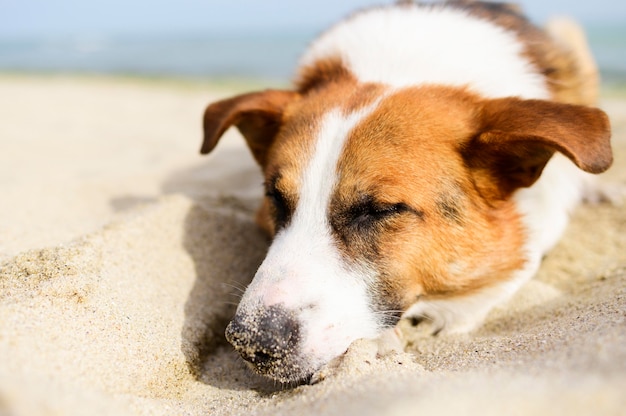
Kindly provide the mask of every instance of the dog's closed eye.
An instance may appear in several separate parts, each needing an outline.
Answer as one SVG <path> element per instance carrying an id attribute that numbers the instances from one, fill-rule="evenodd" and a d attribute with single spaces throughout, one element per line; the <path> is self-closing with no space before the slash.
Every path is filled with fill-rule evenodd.
<path id="1" fill-rule="evenodd" d="M 330 224 L 340 246 L 350 250 L 356 257 L 376 258 L 379 254 L 378 239 L 381 234 L 393 232 L 394 228 L 400 225 L 399 220 L 405 216 L 407 220 L 411 217 L 423 218 L 425 213 L 402 202 L 384 202 L 369 195 L 359 198 L 351 204 L 346 204 L 345 208 L 336 206 L 334 210 L 335 214 L 330 219 Z"/>
<path id="2" fill-rule="evenodd" d="M 355 231 L 367 231 L 379 225 L 383 225 L 390 220 L 404 214 L 411 214 L 421 219 L 424 217 L 424 212 L 413 208 L 407 204 L 402 202 L 393 203 L 380 201 L 369 195 L 363 197 L 345 211 L 341 222 Z"/>
<path id="3" fill-rule="evenodd" d="M 389 204 L 387 203 L 379 203 L 368 197 L 366 200 L 358 203 L 349 209 L 348 219 L 351 226 L 358 228 L 368 228 L 402 213 L 409 211 L 410 209 L 406 204 L 402 203 Z"/>

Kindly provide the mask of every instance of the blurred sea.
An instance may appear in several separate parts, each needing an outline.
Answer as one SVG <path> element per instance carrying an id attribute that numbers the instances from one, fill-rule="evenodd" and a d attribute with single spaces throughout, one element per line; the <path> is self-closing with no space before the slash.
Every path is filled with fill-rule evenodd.
<path id="1" fill-rule="evenodd" d="M 97 37 L 42 39 L 0 39 L 0 71 L 50 73 L 78 73 L 127 75 L 156 77 L 167 76 L 208 79 L 264 79 L 284 82 L 290 80 L 299 57 L 306 46 L 314 37 L 314 33 L 295 34 L 210 36 L 130 37 Z M 615 85 L 626 86 L 626 23 L 619 25 L 586 27 L 592 48 L 601 69 L 605 86 Z"/>
<path id="2" fill-rule="evenodd" d="M 300 34 L 299 35 L 199 36 L 140 37 L 74 38 L 7 40 L 0 39 L 0 71 L 108 74 L 160 77 L 165 76 L 208 79 L 213 78 L 290 80 L 300 54 L 314 35 Z"/>

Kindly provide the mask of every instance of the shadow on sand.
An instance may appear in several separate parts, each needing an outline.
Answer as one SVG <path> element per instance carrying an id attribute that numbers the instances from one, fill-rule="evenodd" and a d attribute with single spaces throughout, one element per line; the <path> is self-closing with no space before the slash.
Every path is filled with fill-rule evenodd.
<path id="1" fill-rule="evenodd" d="M 254 215 L 262 194 L 262 176 L 245 148 L 220 150 L 205 163 L 177 173 L 170 177 L 163 186 L 164 193 L 182 193 L 191 198 L 193 204 L 185 218 L 183 244 L 195 265 L 195 281 L 185 304 L 181 347 L 191 371 L 199 381 L 219 388 L 233 390 L 256 390 L 262 394 L 274 391 L 279 387 L 252 373 L 225 340 L 223 331 L 234 314 L 239 299 L 264 257 L 270 241 L 259 230 L 254 222 Z"/>

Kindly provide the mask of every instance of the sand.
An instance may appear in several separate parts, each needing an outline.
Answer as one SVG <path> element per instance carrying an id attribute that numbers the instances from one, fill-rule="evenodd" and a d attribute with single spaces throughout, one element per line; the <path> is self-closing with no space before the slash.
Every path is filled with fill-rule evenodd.
<path id="1" fill-rule="evenodd" d="M 401 322 L 407 350 L 378 356 L 373 342 L 357 341 L 338 365 L 327 369 L 319 383 L 284 389 L 251 373 L 223 339 L 223 330 L 243 288 L 262 259 L 268 243 L 253 225 L 253 213 L 261 194 L 261 178 L 239 135 L 231 130 L 214 155 L 199 157 L 201 113 L 209 101 L 231 94 L 231 90 L 200 84 L 89 77 L 4 76 L 0 77 L 0 374 L 0 415 L 103 415 L 256 414 L 263 415 L 546 414 L 624 414 L 626 399 L 626 210 L 623 203 L 586 205 L 577 210 L 561 243 L 545 260 L 540 273 L 506 305 L 490 314 L 484 326 L 469 335 L 429 336 L 425 329 Z M 602 181 L 626 187 L 626 99 L 613 94 L 601 102 L 613 120 L 616 164 Z"/>

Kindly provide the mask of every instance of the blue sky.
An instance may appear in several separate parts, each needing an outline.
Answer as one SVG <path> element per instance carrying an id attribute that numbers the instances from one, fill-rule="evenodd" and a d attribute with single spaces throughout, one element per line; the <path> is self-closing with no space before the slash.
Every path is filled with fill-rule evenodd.
<path id="1" fill-rule="evenodd" d="M 369 5 L 394 2 L 387 0 L 169 0 L 0 0 L 0 38 L 39 36 L 103 36 L 121 34 L 166 34 L 239 33 L 317 31 L 337 20 L 352 10 Z M 553 15 L 568 14 L 588 24 L 617 23 L 626 23 L 626 0 L 604 0 L 584 1 L 562 0 L 529 0 L 521 2 L 528 14 L 535 20 L 540 22 Z"/>

